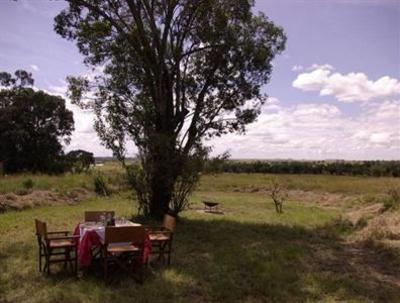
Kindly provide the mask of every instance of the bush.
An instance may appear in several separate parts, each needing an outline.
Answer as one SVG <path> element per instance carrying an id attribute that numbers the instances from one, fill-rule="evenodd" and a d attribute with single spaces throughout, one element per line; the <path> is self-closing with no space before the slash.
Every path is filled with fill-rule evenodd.
<path id="1" fill-rule="evenodd" d="M 145 171 L 143 170 L 142 166 L 137 163 L 126 167 L 127 177 L 128 184 L 134 189 L 138 202 L 138 215 L 143 214 L 141 215 L 147 216 L 150 211 L 149 206 L 150 208 L 150 198 L 149 193 L 150 191 L 146 177 Z"/>
<path id="2" fill-rule="evenodd" d="M 96 194 L 104 196 L 109 196 L 111 192 L 110 191 L 105 178 L 103 175 L 98 173 L 93 177 L 94 187 Z"/>
<path id="3" fill-rule="evenodd" d="M 32 189 L 34 185 L 34 181 L 30 178 L 27 179 L 22 182 L 22 184 L 23 188 L 27 190 Z"/>
<path id="4" fill-rule="evenodd" d="M 388 196 L 386 200 L 385 198 L 384 205 L 384 209 L 387 210 L 392 209 L 396 209 L 400 208 L 400 187 L 394 185 L 390 185 L 387 191 Z"/>
<path id="5" fill-rule="evenodd" d="M 276 212 L 280 214 L 283 213 L 283 204 L 288 197 L 288 193 L 286 188 L 275 179 L 272 179 L 270 185 L 269 194 L 273 201 L 275 205 Z"/>

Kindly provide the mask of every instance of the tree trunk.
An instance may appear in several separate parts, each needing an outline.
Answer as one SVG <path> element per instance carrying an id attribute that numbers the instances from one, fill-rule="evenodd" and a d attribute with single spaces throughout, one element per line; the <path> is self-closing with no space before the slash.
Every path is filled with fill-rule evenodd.
<path id="1" fill-rule="evenodd" d="M 153 177 L 153 181 L 151 187 L 152 194 L 150 202 L 150 216 L 158 220 L 162 220 L 164 214 L 168 212 L 169 207 L 169 203 L 171 199 L 172 195 L 172 189 L 170 185 L 168 180 L 157 174 Z"/>
<path id="2" fill-rule="evenodd" d="M 150 211 L 150 216 L 159 220 L 163 218 L 164 214 L 168 212 L 170 201 L 173 193 L 177 172 L 177 168 L 175 158 L 175 142 L 172 136 L 164 135 L 157 135 L 154 141 L 154 144 L 151 149 L 151 179 L 150 183 L 151 191 L 151 196 L 149 209 Z"/>

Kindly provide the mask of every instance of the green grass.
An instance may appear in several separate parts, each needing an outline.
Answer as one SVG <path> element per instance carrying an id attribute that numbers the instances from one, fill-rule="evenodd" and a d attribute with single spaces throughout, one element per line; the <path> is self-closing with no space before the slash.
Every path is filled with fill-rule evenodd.
<path id="1" fill-rule="evenodd" d="M 54 190 L 60 192 L 64 192 L 70 190 L 74 188 L 93 188 L 91 177 L 86 174 L 68 174 L 55 176 L 51 176 L 42 174 L 19 174 L 17 175 L 12 175 L 0 177 L 0 193 L 17 192 L 24 189 L 24 181 L 31 179 L 33 182 L 33 189 L 40 190 Z"/>
<path id="2" fill-rule="evenodd" d="M 374 194 L 381 193 L 387 190 L 390 185 L 400 186 L 400 178 L 383 177 L 379 178 L 374 177 L 352 176 L 309 175 L 288 175 L 282 174 L 278 175 L 262 174 L 239 174 L 225 173 L 216 175 L 207 175 L 202 178 L 199 189 L 202 190 L 230 191 L 255 190 L 261 190 L 269 187 L 271 178 L 275 178 L 280 182 L 286 185 L 290 189 L 298 189 L 308 191 L 315 191 L 335 193 L 358 194 Z"/>
<path id="3" fill-rule="evenodd" d="M 88 273 L 77 279 L 57 269 L 49 278 L 37 271 L 37 244 L 34 235 L 34 218 L 45 220 L 51 230 L 72 229 L 82 219 L 84 210 L 115 209 L 117 216 L 135 216 L 137 204 L 127 192 L 113 195 L 109 198 L 92 198 L 77 205 L 64 205 L 48 206 L 16 212 L 12 211 L 0 215 L 0 302 L 197 302 L 396 302 L 400 295 L 399 287 L 376 274 L 371 274 L 363 258 L 350 257 L 343 245 L 343 240 L 349 231 L 340 223 L 341 210 L 324 208 L 289 201 L 284 206 L 284 214 L 276 215 L 273 204 L 264 194 L 257 192 L 250 193 L 234 191 L 249 186 L 263 186 L 269 176 L 259 175 L 224 175 L 204 177 L 198 191 L 191 197 L 192 209 L 183 213 L 177 225 L 172 263 L 170 267 L 156 266 L 148 270 L 144 284 L 140 285 L 129 279 L 107 286 L 103 284 L 100 273 Z M 387 181 L 380 179 L 315 176 L 278 176 L 287 178 L 291 186 L 326 191 L 363 192 L 363 188 L 373 194 L 381 192 L 380 185 Z M 61 177 L 33 176 L 34 188 L 49 189 L 67 189 L 84 183 L 91 187 L 91 178 L 85 175 L 71 176 L 67 175 Z M 200 212 L 203 197 L 211 197 L 221 202 L 224 215 L 211 215 Z M 27 176 L 12 176 L 0 180 L 0 190 L 8 191 L 22 182 Z M 386 258 L 387 266 L 391 265 L 391 260 Z"/>
<path id="4" fill-rule="evenodd" d="M 199 191 L 220 191 L 227 192 L 234 191 L 238 192 L 243 191 L 254 191 L 267 189 L 269 187 L 271 178 L 275 178 L 281 183 L 285 184 L 288 189 L 297 189 L 307 191 L 315 191 L 337 193 L 372 195 L 381 193 L 387 191 L 390 186 L 395 186 L 400 187 L 400 178 L 383 177 L 343 176 L 319 175 L 290 175 L 281 174 L 277 175 L 263 174 L 239 174 L 226 173 L 215 175 L 204 175 L 198 187 Z M 93 180 L 91 174 L 67 174 L 59 176 L 52 176 L 40 174 L 19 174 L 0 177 L 0 193 L 14 192 L 23 189 L 23 182 L 29 179 L 34 181 L 34 189 L 48 190 L 51 189 L 63 192 L 72 188 L 81 187 L 93 189 Z M 108 162 L 102 167 L 95 168 L 106 176 L 109 182 L 115 185 L 121 183 L 124 173 L 121 166 L 115 162 Z"/>

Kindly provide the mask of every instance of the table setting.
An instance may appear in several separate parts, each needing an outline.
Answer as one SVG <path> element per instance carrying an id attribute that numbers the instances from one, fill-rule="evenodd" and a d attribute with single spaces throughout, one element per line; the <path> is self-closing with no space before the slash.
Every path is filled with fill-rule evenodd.
<path id="1" fill-rule="evenodd" d="M 82 222 L 77 225 L 74 232 L 74 236 L 79 236 L 78 244 L 78 262 L 81 267 L 87 267 L 91 265 L 93 257 L 98 255 L 99 252 L 104 244 L 105 230 L 107 226 L 119 227 L 130 226 L 141 226 L 141 224 L 133 222 L 124 218 L 116 219 L 113 217 L 101 216 L 100 221 L 96 222 Z M 146 262 L 151 253 L 151 243 L 149 237 L 146 235 L 143 252 L 143 263 Z M 125 243 L 118 243 L 118 245 L 128 245 L 132 244 L 127 242 Z M 97 253 L 93 253 L 96 251 L 97 249 Z"/>

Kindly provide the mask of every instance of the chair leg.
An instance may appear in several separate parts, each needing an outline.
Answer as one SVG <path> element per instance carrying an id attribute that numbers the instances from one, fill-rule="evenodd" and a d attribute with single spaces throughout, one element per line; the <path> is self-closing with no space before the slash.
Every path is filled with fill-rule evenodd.
<path id="1" fill-rule="evenodd" d="M 141 264 L 139 268 L 139 283 L 142 284 L 143 284 L 144 280 L 144 266 Z"/>
<path id="2" fill-rule="evenodd" d="M 107 284 L 108 274 L 108 264 L 106 254 L 105 256 L 104 251 L 102 255 L 103 261 L 103 278 L 105 283 Z"/>
<path id="3" fill-rule="evenodd" d="M 68 249 L 65 249 L 64 254 L 65 261 L 64 262 L 64 270 L 67 269 L 67 266 L 70 261 L 69 262 L 70 256 L 70 254 Z"/>
<path id="4" fill-rule="evenodd" d="M 75 275 L 77 275 L 78 271 L 78 253 L 76 248 L 75 248 L 74 263 L 75 271 Z"/>
<path id="5" fill-rule="evenodd" d="M 46 264 L 47 268 L 46 266 L 47 272 L 47 274 L 50 275 L 50 258 L 48 254 L 46 257 Z"/>
<path id="6" fill-rule="evenodd" d="M 161 243 L 159 245 L 159 254 L 158 259 L 159 263 L 161 260 L 164 265 L 165 263 L 165 244 Z"/>
<path id="7" fill-rule="evenodd" d="M 169 241 L 168 246 L 168 266 L 170 265 L 171 261 L 171 249 L 172 245 L 171 241 Z"/>
<path id="8" fill-rule="evenodd" d="M 39 248 L 39 252 L 38 256 L 39 260 L 39 272 L 43 271 L 42 270 L 42 253 L 41 248 Z"/>

